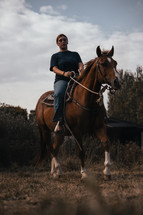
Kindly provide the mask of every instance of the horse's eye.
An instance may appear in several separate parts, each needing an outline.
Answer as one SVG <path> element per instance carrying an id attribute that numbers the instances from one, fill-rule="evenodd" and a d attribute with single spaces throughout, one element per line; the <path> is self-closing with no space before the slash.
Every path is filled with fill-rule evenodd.
<path id="1" fill-rule="evenodd" d="M 108 65 L 106 64 L 108 63 L 104 62 L 100 64 L 102 65 L 100 66 L 106 67 Z"/>

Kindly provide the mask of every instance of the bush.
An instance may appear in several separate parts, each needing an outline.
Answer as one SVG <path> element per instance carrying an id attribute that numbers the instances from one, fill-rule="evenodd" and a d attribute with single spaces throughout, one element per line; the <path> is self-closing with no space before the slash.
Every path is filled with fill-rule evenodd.
<path id="1" fill-rule="evenodd" d="M 7 166 L 14 162 L 16 162 L 21 165 L 29 164 L 32 160 L 34 158 L 34 154 L 35 154 L 39 145 L 39 132 L 37 128 L 37 124 L 27 118 L 27 111 L 23 110 L 19 107 L 14 108 L 14 107 L 3 104 L 0 108 L 0 165 L 3 166 Z"/>
<path id="2" fill-rule="evenodd" d="M 17 163 L 19 165 L 30 165 L 37 153 L 40 148 L 40 141 L 39 132 L 36 121 L 35 116 L 35 112 L 31 111 L 30 117 L 27 119 L 27 112 L 23 111 L 20 107 L 16 108 L 3 104 L 0 108 L 0 166 L 9 166 L 13 163 Z M 141 152 L 140 147 L 133 143 L 129 142 L 124 145 L 116 141 L 117 142 L 112 142 L 111 147 L 111 159 L 119 163 L 130 165 L 134 163 L 141 163 Z M 103 146 L 99 140 L 93 137 L 83 137 L 83 145 L 85 152 L 85 159 L 90 163 L 97 162 L 101 162 L 104 158 L 104 150 Z M 74 159 L 78 159 L 78 147 L 71 137 L 66 137 L 64 142 L 60 149 L 59 155 L 60 159 L 64 159 L 64 161 L 67 161 L 67 166 L 71 166 L 71 169 L 77 169 Z"/>

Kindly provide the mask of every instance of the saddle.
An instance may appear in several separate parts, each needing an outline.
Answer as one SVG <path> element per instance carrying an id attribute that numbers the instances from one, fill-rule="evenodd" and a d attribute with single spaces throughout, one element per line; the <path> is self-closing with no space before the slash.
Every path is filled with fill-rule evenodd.
<path id="1" fill-rule="evenodd" d="M 70 102 L 73 100 L 73 94 L 74 90 L 77 85 L 73 80 L 70 80 L 68 83 L 67 88 L 65 93 L 65 97 L 64 101 L 65 103 Z M 42 102 L 44 104 L 48 106 L 49 107 L 53 107 L 54 105 L 54 91 L 53 91 L 45 98 L 44 99 Z"/>

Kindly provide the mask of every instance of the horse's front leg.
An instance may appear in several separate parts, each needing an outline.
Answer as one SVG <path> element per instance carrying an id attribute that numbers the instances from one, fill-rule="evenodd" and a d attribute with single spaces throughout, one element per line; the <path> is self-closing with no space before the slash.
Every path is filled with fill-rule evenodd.
<path id="1" fill-rule="evenodd" d="M 79 148 L 79 156 L 81 163 L 81 179 L 83 179 L 87 178 L 87 172 L 86 172 L 84 159 L 85 155 L 83 147 Z"/>
<path id="2" fill-rule="evenodd" d="M 51 174 L 53 177 L 54 178 L 58 178 L 62 175 L 62 171 L 61 166 L 59 162 L 55 156 L 53 158 L 52 156 L 51 165 Z"/>
<path id="3" fill-rule="evenodd" d="M 110 168 L 111 164 L 110 159 L 110 142 L 107 137 L 106 130 L 104 127 L 103 128 L 96 130 L 96 135 L 101 141 L 104 147 L 105 153 L 105 160 L 104 165 L 105 167 L 103 171 L 104 175 L 104 179 L 106 180 L 110 180 L 111 178 Z"/>
<path id="4" fill-rule="evenodd" d="M 110 159 L 110 151 L 109 150 L 105 150 L 105 160 L 104 165 L 105 167 L 103 171 L 104 175 L 104 179 L 106 180 L 110 180 L 111 178 L 110 168 L 111 164 Z M 109 144 L 107 143 L 106 143 L 107 145 Z"/>
<path id="5" fill-rule="evenodd" d="M 81 179 L 83 179 L 87 178 L 87 173 L 85 167 L 85 154 L 82 143 L 82 139 L 79 135 L 79 132 L 78 135 L 73 136 L 75 137 L 75 139 L 79 152 L 79 157 L 81 165 Z"/>

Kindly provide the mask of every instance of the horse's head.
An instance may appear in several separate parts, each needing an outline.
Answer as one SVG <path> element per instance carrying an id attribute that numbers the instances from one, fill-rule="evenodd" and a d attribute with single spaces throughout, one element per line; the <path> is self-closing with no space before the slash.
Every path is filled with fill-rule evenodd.
<path id="1" fill-rule="evenodd" d="M 116 90 L 120 88 L 121 86 L 121 81 L 120 76 L 116 69 L 117 63 L 112 57 L 114 53 L 114 48 L 112 45 L 112 49 L 109 51 L 101 51 L 100 46 L 98 46 L 96 50 L 96 52 L 98 57 L 96 61 L 97 66 L 99 74 L 99 77 L 102 83 L 106 83 L 110 85 L 112 88 Z"/>

